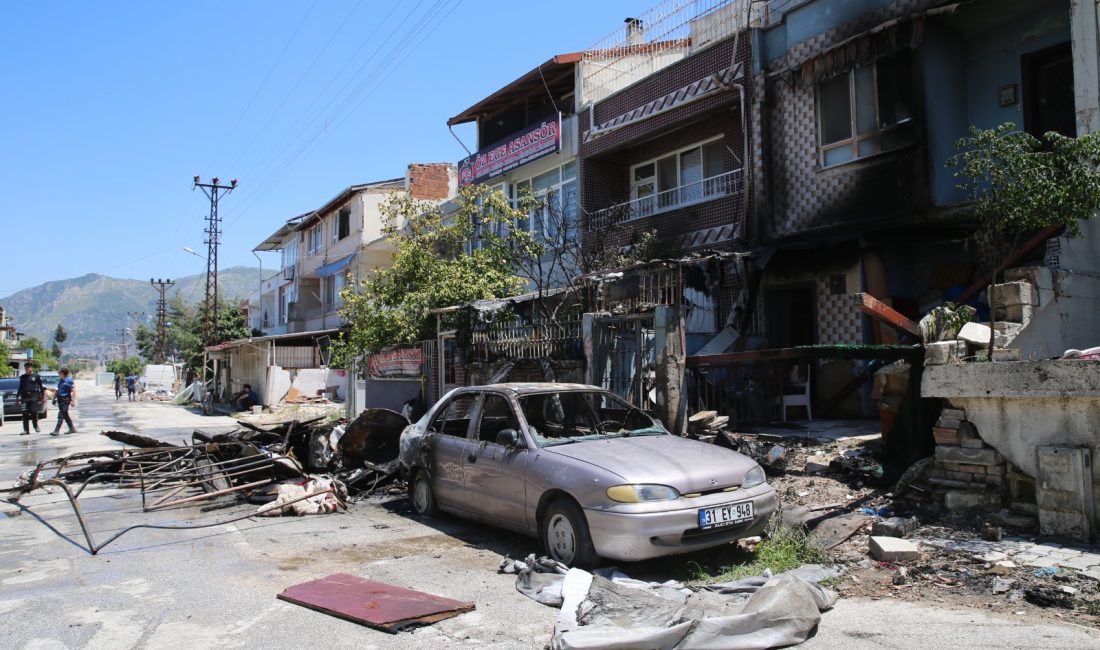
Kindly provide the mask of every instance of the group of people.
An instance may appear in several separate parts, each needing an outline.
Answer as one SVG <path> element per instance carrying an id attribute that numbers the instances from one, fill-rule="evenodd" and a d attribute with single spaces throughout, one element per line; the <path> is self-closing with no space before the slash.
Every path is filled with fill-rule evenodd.
<path id="1" fill-rule="evenodd" d="M 114 373 L 114 385 L 116 401 L 121 398 L 122 390 L 122 383 L 125 382 L 129 401 L 135 401 L 137 388 L 139 380 L 131 371 L 124 378 L 121 373 Z"/>
<path id="2" fill-rule="evenodd" d="M 21 406 L 22 416 L 23 435 L 29 435 L 31 423 L 35 432 L 40 432 L 39 423 L 39 413 L 47 397 L 47 391 L 33 361 L 28 361 L 25 365 L 24 374 L 20 376 L 17 398 Z M 58 409 L 57 422 L 50 436 L 60 436 L 62 423 L 69 427 L 65 434 L 77 433 L 68 409 L 76 406 L 76 392 L 75 383 L 68 368 L 59 369 L 58 385 L 53 389 L 53 400 Z"/>

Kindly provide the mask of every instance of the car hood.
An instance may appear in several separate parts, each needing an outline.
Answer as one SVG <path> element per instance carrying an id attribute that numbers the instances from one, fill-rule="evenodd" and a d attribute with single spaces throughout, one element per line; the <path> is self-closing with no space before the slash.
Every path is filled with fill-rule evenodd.
<path id="1" fill-rule="evenodd" d="M 757 465 L 754 461 L 739 453 L 711 444 L 670 435 L 658 435 L 592 440 L 546 447 L 544 451 L 591 464 L 623 477 L 630 483 L 660 484 L 673 487 L 682 493 L 707 492 L 741 484 L 745 473 Z"/>

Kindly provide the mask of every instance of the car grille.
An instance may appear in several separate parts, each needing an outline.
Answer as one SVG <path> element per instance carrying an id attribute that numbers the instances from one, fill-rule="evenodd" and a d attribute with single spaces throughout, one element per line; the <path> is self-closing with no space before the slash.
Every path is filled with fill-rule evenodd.
<path id="1" fill-rule="evenodd" d="M 738 484 L 723 487 L 719 487 L 709 490 L 697 492 L 693 492 L 680 495 L 687 498 L 696 498 L 713 494 L 722 493 L 734 493 L 742 487 Z"/>

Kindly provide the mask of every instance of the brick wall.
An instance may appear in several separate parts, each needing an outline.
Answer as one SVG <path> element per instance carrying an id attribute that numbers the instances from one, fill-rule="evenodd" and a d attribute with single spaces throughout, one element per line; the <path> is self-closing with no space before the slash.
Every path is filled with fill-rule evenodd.
<path id="1" fill-rule="evenodd" d="M 628 201 L 630 197 L 630 165 L 645 161 L 721 134 L 726 150 L 723 169 L 730 171 L 742 167 L 743 137 L 739 90 L 722 91 L 648 119 L 626 126 L 590 141 L 580 144 L 580 186 L 582 207 L 586 214 Z M 611 230 L 597 234 L 607 246 L 623 246 L 631 241 L 636 231 L 655 230 L 670 249 L 685 251 L 696 249 L 727 250 L 738 247 L 736 240 L 743 238 L 743 199 L 739 194 L 616 224 Z M 596 105 L 594 109 L 594 118 L 597 125 L 730 66 L 734 51 L 733 38 L 665 69 Z M 742 35 L 737 44 L 738 60 L 748 66 L 751 49 L 748 35 Z M 587 116 L 582 116 L 582 132 L 588 127 Z M 586 233 L 586 243 L 592 242 L 592 236 Z"/>
<path id="2" fill-rule="evenodd" d="M 455 185 L 456 173 L 454 165 L 449 163 L 415 163 L 409 165 L 406 176 L 407 189 L 412 198 L 422 200 L 442 201 L 452 197 Z"/>

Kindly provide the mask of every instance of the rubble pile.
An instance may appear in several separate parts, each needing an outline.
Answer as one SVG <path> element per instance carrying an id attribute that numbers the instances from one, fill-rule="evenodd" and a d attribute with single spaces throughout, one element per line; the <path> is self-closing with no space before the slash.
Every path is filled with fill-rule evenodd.
<path id="1" fill-rule="evenodd" d="M 399 479 L 398 439 L 408 419 L 386 409 L 368 409 L 350 423 L 326 424 L 323 418 L 285 422 L 266 427 L 243 422 L 241 428 L 220 435 L 194 430 L 190 444 L 179 445 L 128 432 L 108 431 L 101 434 L 128 447 L 74 454 L 42 462 L 22 475 L 11 490 L 15 500 L 30 492 L 52 486 L 62 487 L 83 527 L 93 553 L 122 534 L 95 545 L 77 501 L 87 486 L 98 483 L 140 490 L 143 511 L 150 512 L 228 498 L 260 505 L 260 510 L 242 517 L 323 514 L 345 509 L 350 496 L 366 495 Z M 199 527 L 143 524 L 132 527 L 178 528 Z"/>

